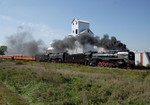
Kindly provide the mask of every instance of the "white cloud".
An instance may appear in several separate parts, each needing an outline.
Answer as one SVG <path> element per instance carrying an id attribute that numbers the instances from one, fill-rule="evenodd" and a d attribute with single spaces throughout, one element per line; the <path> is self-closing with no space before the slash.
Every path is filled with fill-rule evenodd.
<path id="1" fill-rule="evenodd" d="M 48 43 L 52 41 L 52 40 L 59 39 L 63 39 L 66 35 L 64 31 L 60 29 L 53 29 L 47 25 L 45 24 L 35 24 L 31 22 L 27 22 L 18 20 L 14 18 L 4 15 L 1 15 L 0 13 L 0 20 L 3 20 L 8 22 L 9 23 L 10 21 L 14 23 L 14 26 L 18 26 L 18 30 L 20 25 L 21 26 L 22 26 L 24 30 L 31 32 L 33 36 L 36 40 L 42 39 L 45 43 Z"/>
<path id="2" fill-rule="evenodd" d="M 35 35 L 36 33 L 36 37 L 37 35 L 43 37 L 48 37 L 52 35 L 54 35 L 54 33 L 52 29 L 48 26 L 44 24 L 40 25 L 42 24 L 34 24 L 30 22 L 24 22 L 19 25 L 22 26 L 24 28 L 25 28 L 29 30 L 32 30 Z"/>
<path id="3" fill-rule="evenodd" d="M 41 25 L 30 23 L 32 22 L 23 22 L 19 25 L 27 27 L 36 28 L 40 26 Z"/>
<path id="4" fill-rule="evenodd" d="M 21 24 L 23 22 L 19 20 L 12 17 L 0 14 L 0 20 L 2 20 L 6 22 L 12 22 L 17 24 Z"/>
<path id="5" fill-rule="evenodd" d="M 15 20 L 11 17 L 3 15 L 0 15 L 0 19 L 8 21 L 12 21 Z"/>
<path id="6" fill-rule="evenodd" d="M 53 36 L 55 35 L 51 28 L 46 25 L 42 25 L 40 28 L 40 30 L 42 34 L 42 36 L 49 37 L 50 35 Z"/>
<path id="7" fill-rule="evenodd" d="M 23 22 L 19 25 L 21 26 L 25 29 L 31 32 L 32 32 L 33 37 L 37 40 L 40 39 L 41 39 L 47 44 L 53 40 L 58 39 L 62 39 L 67 35 L 63 32 L 62 31 L 62 30 L 57 29 L 53 29 L 47 25 L 45 24 L 34 24 L 30 22 Z"/>

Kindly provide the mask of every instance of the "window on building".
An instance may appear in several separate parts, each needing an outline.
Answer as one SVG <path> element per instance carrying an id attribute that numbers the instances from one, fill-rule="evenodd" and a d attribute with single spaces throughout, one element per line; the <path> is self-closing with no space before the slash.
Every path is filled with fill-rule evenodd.
<path id="1" fill-rule="evenodd" d="M 76 24 L 77 26 L 77 21 Z"/>
<path id="2" fill-rule="evenodd" d="M 74 23 L 73 24 L 74 26 Z"/>
<path id="3" fill-rule="evenodd" d="M 74 34 L 74 29 L 73 32 Z"/>
<path id="4" fill-rule="evenodd" d="M 77 35 L 78 31 L 76 28 L 76 33 Z"/>

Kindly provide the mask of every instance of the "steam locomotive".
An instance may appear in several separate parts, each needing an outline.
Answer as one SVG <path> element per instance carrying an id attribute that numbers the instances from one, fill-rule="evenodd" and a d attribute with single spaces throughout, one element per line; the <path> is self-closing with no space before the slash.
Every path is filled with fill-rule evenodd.
<path id="1" fill-rule="evenodd" d="M 34 56 L 0 56 L 0 59 L 11 59 L 13 57 L 15 61 L 16 60 L 32 60 L 50 62 L 68 63 L 76 63 L 86 65 L 93 66 L 97 66 L 112 67 L 129 68 L 134 68 L 135 64 L 135 56 L 134 52 L 128 51 L 116 51 L 102 52 L 100 53 L 96 52 L 90 51 L 85 53 L 71 54 L 66 53 L 68 52 L 55 53 L 43 54 Z"/>
<path id="2" fill-rule="evenodd" d="M 66 53 L 68 52 L 54 53 L 50 53 L 47 55 L 37 55 L 35 56 L 36 60 L 43 61 L 53 62 L 66 63 L 75 63 L 87 65 L 92 66 L 96 66 L 113 67 L 129 68 L 133 68 L 135 65 L 135 56 L 134 52 L 128 51 L 112 51 L 99 53 L 97 52 L 90 51 L 85 53 L 71 54 Z"/>

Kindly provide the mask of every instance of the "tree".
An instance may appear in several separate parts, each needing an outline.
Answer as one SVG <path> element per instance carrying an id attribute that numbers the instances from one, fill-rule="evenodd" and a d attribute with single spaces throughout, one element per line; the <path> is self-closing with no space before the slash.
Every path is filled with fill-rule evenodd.
<path id="1" fill-rule="evenodd" d="M 5 52 L 7 52 L 7 46 L 0 46 L 0 55 L 5 55 Z"/>

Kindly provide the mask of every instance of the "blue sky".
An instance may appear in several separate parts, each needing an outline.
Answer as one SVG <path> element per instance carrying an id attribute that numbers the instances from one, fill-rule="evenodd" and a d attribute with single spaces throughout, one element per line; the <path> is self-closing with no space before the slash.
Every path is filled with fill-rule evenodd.
<path id="1" fill-rule="evenodd" d="M 0 0 L 0 45 L 6 44 L 6 37 L 13 34 L 17 32 L 17 27 L 22 26 L 26 27 L 28 30 L 32 31 L 33 36 L 36 40 L 41 39 L 48 45 L 49 42 L 55 39 L 62 39 L 70 33 L 71 33 L 71 22 L 75 17 L 82 20 L 86 20 L 90 22 L 90 27 L 94 34 L 101 38 L 104 34 L 108 34 L 110 37 L 115 36 L 119 40 L 127 45 L 130 50 L 150 51 L 150 0 Z"/>

